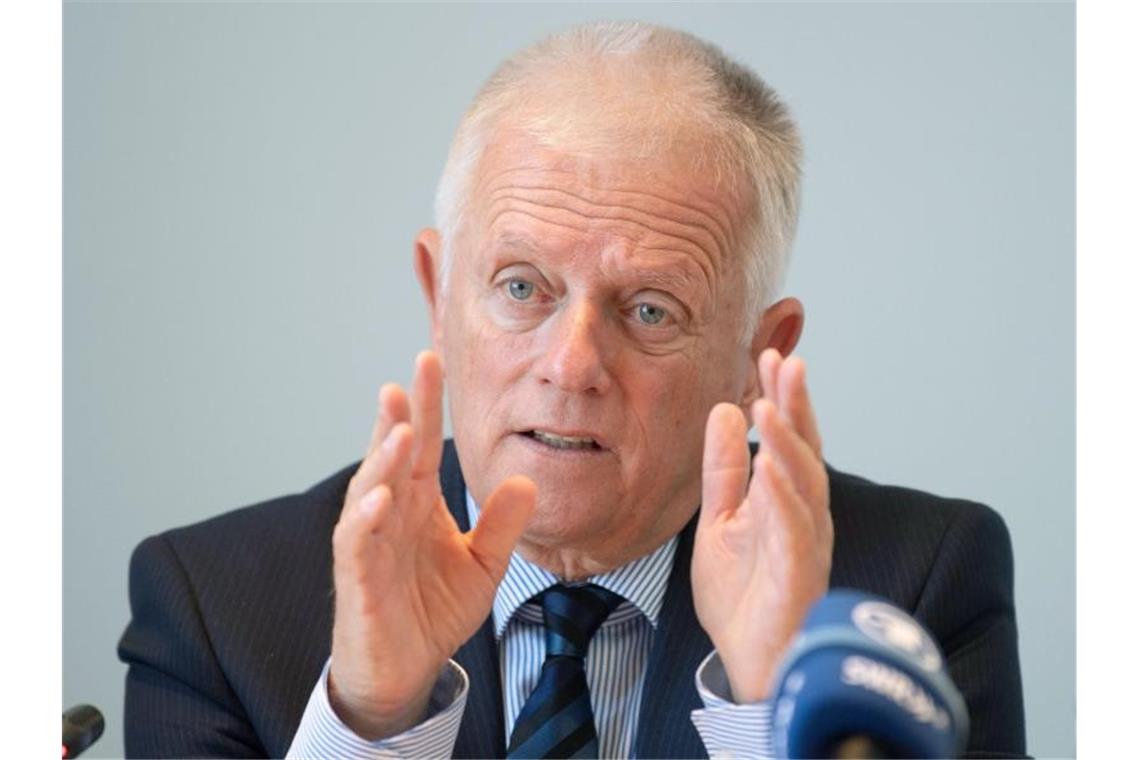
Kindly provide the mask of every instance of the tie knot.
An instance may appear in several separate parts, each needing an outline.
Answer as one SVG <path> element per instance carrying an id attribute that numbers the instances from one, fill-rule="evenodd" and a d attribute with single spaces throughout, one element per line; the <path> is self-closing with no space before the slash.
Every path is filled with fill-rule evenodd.
<path id="1" fill-rule="evenodd" d="M 547 657 L 559 655 L 584 658 L 590 641 L 602 623 L 623 599 L 620 595 L 593 584 L 579 586 L 556 585 L 546 590 L 541 596 L 544 617 Z"/>

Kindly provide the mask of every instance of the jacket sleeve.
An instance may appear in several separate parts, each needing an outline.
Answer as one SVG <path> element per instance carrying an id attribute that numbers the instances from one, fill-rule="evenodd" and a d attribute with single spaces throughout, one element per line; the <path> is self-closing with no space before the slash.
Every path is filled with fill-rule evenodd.
<path id="1" fill-rule="evenodd" d="M 169 540 L 162 535 L 146 539 L 133 553 L 130 564 L 129 583 L 132 618 L 118 645 L 119 658 L 127 664 L 124 728 L 126 757 L 255 757 L 267 754 L 216 659 L 191 583 Z"/>
<path id="2" fill-rule="evenodd" d="M 970 733 L 966 757 L 1023 757 L 1025 753 L 1025 729 L 1014 602 L 1012 550 L 1009 533 L 1000 515 L 983 505 L 961 501 L 945 532 L 915 609 L 916 615 L 928 625 L 944 649 L 949 673 L 967 703 L 970 721 Z"/>

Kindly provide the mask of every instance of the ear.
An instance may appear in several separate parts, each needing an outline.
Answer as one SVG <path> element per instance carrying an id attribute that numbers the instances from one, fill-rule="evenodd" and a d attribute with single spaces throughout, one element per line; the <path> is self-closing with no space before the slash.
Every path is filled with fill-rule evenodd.
<path id="1" fill-rule="evenodd" d="M 777 349 L 784 358 L 794 351 L 802 333 L 805 318 L 803 304 L 797 298 L 785 298 L 772 305 L 763 313 L 758 322 L 750 344 L 750 355 L 751 361 L 745 393 L 741 404 L 747 419 L 751 419 L 751 405 L 761 394 L 758 364 L 760 354 L 768 347 Z"/>
<path id="2" fill-rule="evenodd" d="M 442 295 L 439 275 L 442 262 L 442 248 L 440 235 L 435 228 L 425 228 L 418 233 L 414 242 L 414 269 L 428 308 L 433 348 L 443 362 L 441 332 L 442 318 Z"/>

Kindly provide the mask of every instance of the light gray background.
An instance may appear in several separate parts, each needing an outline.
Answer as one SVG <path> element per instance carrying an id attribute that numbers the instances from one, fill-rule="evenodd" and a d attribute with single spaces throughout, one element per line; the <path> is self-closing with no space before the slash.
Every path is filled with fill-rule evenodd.
<path id="1" fill-rule="evenodd" d="M 89 700 L 104 709 L 109 726 L 93 755 L 121 755 L 123 668 L 113 651 L 127 618 L 126 569 L 131 548 L 146 535 L 311 484 L 359 456 L 365 443 L 379 383 L 409 380 L 411 359 L 427 340 L 426 318 L 411 269 L 411 236 L 431 220 L 431 198 L 452 131 L 477 86 L 506 54 L 559 26 L 599 18 L 639 18 L 674 25 L 703 36 L 753 66 L 785 96 L 802 125 L 807 150 L 804 209 L 787 292 L 803 298 L 809 315 L 802 347 L 831 463 L 875 479 L 983 501 L 1001 511 L 1013 535 L 1029 747 L 1038 756 L 1074 755 L 1074 12 L 1071 4 L 883 3 L 555 5 L 197 4 L 68 3 L 64 15 L 64 421 L 64 705 Z"/>

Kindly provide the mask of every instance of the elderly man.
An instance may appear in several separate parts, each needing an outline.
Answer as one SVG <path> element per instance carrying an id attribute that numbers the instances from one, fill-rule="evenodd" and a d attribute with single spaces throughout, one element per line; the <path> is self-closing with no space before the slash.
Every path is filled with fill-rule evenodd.
<path id="1" fill-rule="evenodd" d="M 414 267 L 429 308 L 433 349 L 419 356 L 410 393 L 385 385 L 366 458 L 310 490 L 147 540 L 136 552 L 131 571 L 132 620 L 119 649 L 128 664 L 127 750 L 139 755 L 439 755 L 534 757 L 751 755 L 768 753 L 769 697 L 780 658 L 809 609 L 831 583 L 874 591 L 913 611 L 937 636 L 970 709 L 974 752 L 1023 753 L 1024 740 L 1009 540 L 1000 518 L 983 506 L 874 484 L 826 467 L 801 360 L 791 357 L 805 319 L 796 299 L 774 300 L 796 223 L 800 148 L 795 126 L 774 93 L 749 71 L 691 35 L 642 24 L 604 24 L 569 29 L 514 56 L 484 85 L 459 127 L 437 195 L 437 225 L 415 238 Z M 445 383 L 455 442 L 441 437 Z M 746 440 L 750 419 L 761 441 L 754 457 Z"/>

